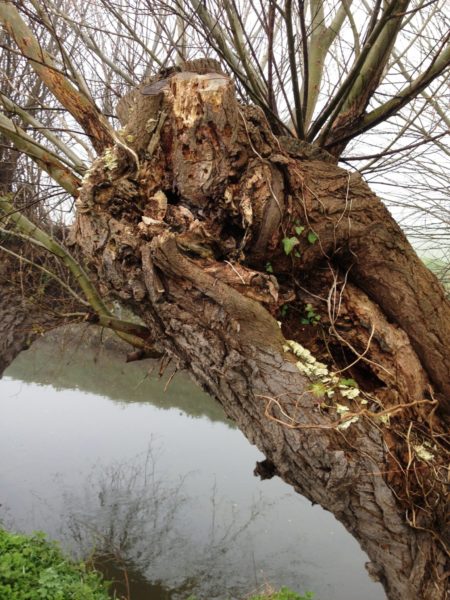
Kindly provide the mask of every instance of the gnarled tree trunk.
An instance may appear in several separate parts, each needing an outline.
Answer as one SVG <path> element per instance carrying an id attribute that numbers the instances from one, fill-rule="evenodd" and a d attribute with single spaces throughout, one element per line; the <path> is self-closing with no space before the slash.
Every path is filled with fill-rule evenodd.
<path id="1" fill-rule="evenodd" d="M 153 335 L 156 348 L 172 357 L 224 406 L 225 411 L 268 458 L 265 466 L 314 502 L 331 511 L 359 541 L 371 560 L 370 571 L 382 581 L 389 599 L 442 600 L 446 595 L 448 548 L 446 489 L 448 457 L 446 444 L 450 391 L 450 307 L 437 280 L 420 262 L 391 215 L 358 175 L 339 169 L 328 155 L 291 140 L 273 137 L 261 111 L 238 104 L 231 81 L 224 74 L 180 72 L 141 89 L 128 98 L 124 142 L 108 149 L 92 166 L 82 185 L 73 235 L 106 293 L 116 295 L 145 321 Z"/>

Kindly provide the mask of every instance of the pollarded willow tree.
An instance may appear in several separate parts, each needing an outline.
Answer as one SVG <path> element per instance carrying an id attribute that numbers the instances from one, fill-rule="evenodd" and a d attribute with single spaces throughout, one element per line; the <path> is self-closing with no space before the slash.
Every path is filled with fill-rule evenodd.
<path id="1" fill-rule="evenodd" d="M 397 223 L 357 170 L 342 170 L 336 163 L 358 159 L 361 172 L 368 174 L 399 166 L 405 155 L 445 147 L 448 124 L 444 104 L 449 84 L 450 47 L 445 2 L 369 1 L 197 2 L 82 3 L 32 0 L 0 3 L 4 55 L 19 60 L 29 99 L 25 106 L 17 99 L 16 66 L 4 80 L 0 126 L 6 157 L 27 156 L 75 201 L 75 218 L 68 238 L 64 222 L 50 235 L 49 217 L 22 213 L 16 196 L 20 187 L 10 168 L 2 183 L 1 349 L 2 368 L 37 335 L 60 322 L 85 318 L 116 330 L 138 349 L 137 356 L 166 356 L 191 373 L 268 458 L 255 469 L 263 477 L 280 476 L 302 494 L 335 514 L 370 555 L 370 573 L 382 582 L 390 599 L 444 599 L 448 586 L 448 427 L 450 411 L 450 306 L 441 285 L 418 258 Z M 141 325 L 119 320 L 111 309 L 114 300 L 141 318 Z M 33 193 L 24 206 L 36 205 Z M 113 115 L 114 97 L 122 96 Z M 24 260 L 29 277 L 24 286 Z M 13 268 L 18 256 L 23 269 Z"/>

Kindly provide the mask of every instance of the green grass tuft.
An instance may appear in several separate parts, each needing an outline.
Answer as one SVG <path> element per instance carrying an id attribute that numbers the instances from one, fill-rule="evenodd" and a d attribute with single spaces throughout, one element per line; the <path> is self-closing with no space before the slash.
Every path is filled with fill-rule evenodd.
<path id="1" fill-rule="evenodd" d="M 87 567 L 84 562 L 77 563 L 65 558 L 57 544 L 46 540 L 44 534 L 38 533 L 29 536 L 20 534 L 10 533 L 0 528 L 0 598 L 4 600 L 108 600 L 109 596 L 107 592 L 108 584 L 104 582 L 100 575 Z"/>

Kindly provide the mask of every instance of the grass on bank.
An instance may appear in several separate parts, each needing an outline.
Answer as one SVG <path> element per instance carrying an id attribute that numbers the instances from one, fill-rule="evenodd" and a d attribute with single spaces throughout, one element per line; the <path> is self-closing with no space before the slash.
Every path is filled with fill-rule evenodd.
<path id="1" fill-rule="evenodd" d="M 7 532 L 0 528 L 0 599 L 5 600 L 109 600 L 108 585 L 98 573 L 88 568 L 84 562 L 75 563 L 64 557 L 57 544 L 46 540 L 44 534 L 37 533 L 30 536 Z"/>

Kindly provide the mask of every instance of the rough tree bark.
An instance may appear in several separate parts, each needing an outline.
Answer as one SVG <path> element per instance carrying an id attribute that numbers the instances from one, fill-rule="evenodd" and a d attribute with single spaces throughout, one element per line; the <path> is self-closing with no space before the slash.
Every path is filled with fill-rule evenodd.
<path id="1" fill-rule="evenodd" d="M 326 153 L 273 135 L 260 110 L 237 103 L 232 82 L 222 73 L 176 72 L 139 90 L 127 99 L 121 143 L 107 149 L 93 164 L 83 181 L 73 236 L 105 294 L 115 295 L 140 316 L 152 332 L 155 346 L 189 371 L 268 458 L 257 470 L 276 473 L 306 497 L 334 513 L 369 553 L 371 574 L 382 582 L 390 600 L 443 600 L 446 594 L 448 568 L 447 441 L 450 389 L 450 307 L 438 282 L 419 260 L 390 214 L 358 175 L 341 170 Z"/>

